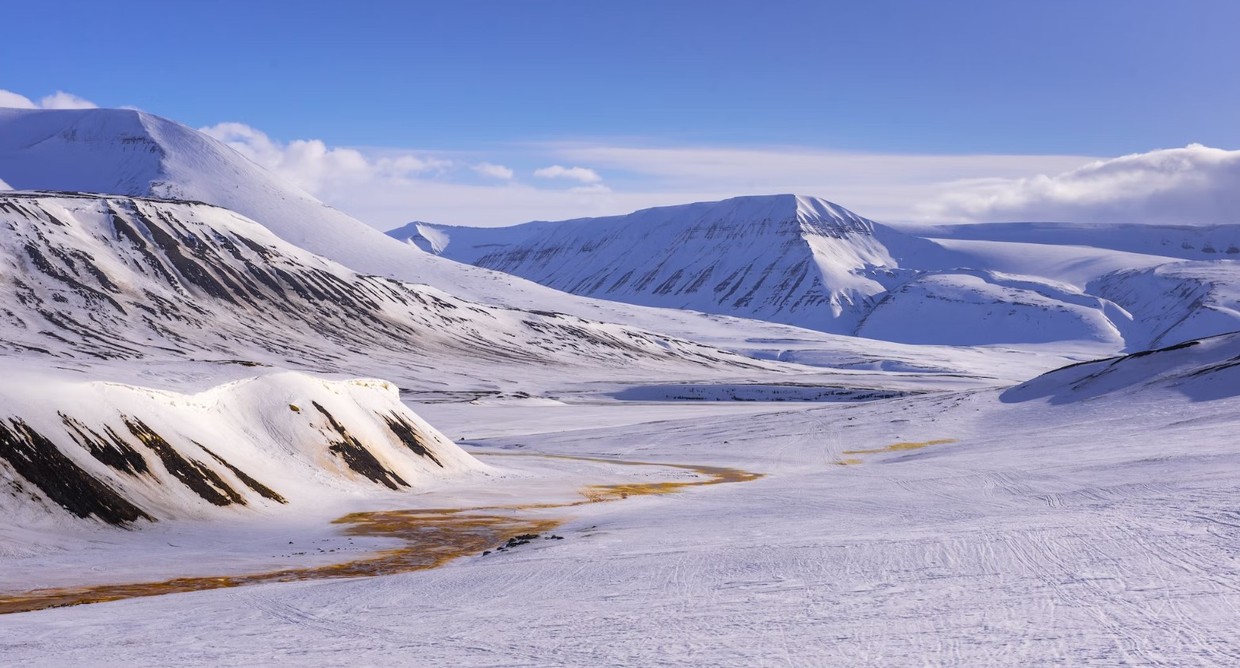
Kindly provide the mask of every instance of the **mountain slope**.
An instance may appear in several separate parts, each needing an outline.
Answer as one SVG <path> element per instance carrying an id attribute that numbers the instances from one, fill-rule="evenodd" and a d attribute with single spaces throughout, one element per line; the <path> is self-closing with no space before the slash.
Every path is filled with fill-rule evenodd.
<path id="1" fill-rule="evenodd" d="M 905 343 L 960 345 L 1086 340 L 1121 346 L 1121 335 L 1109 318 L 1123 310 L 1054 278 L 1002 271 L 1006 263 L 990 255 L 969 254 L 872 222 L 822 199 L 782 194 L 652 209 L 617 217 L 528 224 L 502 229 L 435 227 L 420 222 L 388 233 L 419 248 L 488 268 L 510 272 L 574 294 L 768 320 L 823 331 Z"/>
<path id="2" fill-rule="evenodd" d="M 648 377 L 654 368 L 676 373 L 727 374 L 768 365 L 670 337 L 550 312 L 537 313 L 472 304 L 426 287 L 358 273 L 288 244 L 252 221 L 215 206 L 134 198 L 9 193 L 0 195 L 0 278 L 7 289 L 0 296 L 0 350 L 12 355 L 36 354 L 88 363 L 110 360 L 160 359 L 295 365 L 307 369 L 389 377 L 407 387 L 442 387 L 447 379 L 486 381 L 505 369 L 518 376 L 576 368 L 609 369 L 608 375 Z"/>
<path id="3" fill-rule="evenodd" d="M 202 132 L 145 112 L 122 109 L 49 110 L 0 108 L 0 175 L 13 189 L 101 193 L 203 202 L 226 208 L 256 221 L 287 242 L 360 272 L 429 285 L 466 299 L 521 308 L 552 309 L 601 320 L 597 307 L 510 277 L 417 252 L 356 219 L 329 206 Z"/>
<path id="4" fill-rule="evenodd" d="M 855 332 L 861 336 L 907 343 L 935 343 L 950 342 L 955 345 L 981 345 L 1002 342 L 1046 343 L 1069 340 L 1103 341 L 1118 346 L 1123 344 L 1122 335 L 1112 320 L 1126 316 L 1123 310 L 1103 299 L 1084 294 L 1068 285 L 990 271 L 961 269 L 952 271 L 926 272 L 887 293 L 865 316 Z"/>
<path id="5" fill-rule="evenodd" d="M 1240 260 L 1170 262 L 1151 267 L 1119 271 L 1099 277 L 1086 287 L 1090 292 L 1116 303 L 1132 316 L 1131 324 L 1127 325 L 1126 339 L 1131 349 L 1147 349 L 1232 331 L 1240 329 Z"/>

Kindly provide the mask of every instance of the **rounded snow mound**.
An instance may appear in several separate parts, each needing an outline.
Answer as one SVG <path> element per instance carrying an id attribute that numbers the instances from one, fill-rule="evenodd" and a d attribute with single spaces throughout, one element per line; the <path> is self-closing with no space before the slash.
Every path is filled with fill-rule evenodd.
<path id="1" fill-rule="evenodd" d="M 345 495 L 406 491 L 483 470 L 484 466 L 402 404 L 396 387 L 382 380 L 328 380 L 300 373 L 280 372 L 225 384 L 196 394 L 183 394 L 110 382 L 85 382 L 47 373 L 17 372 L 0 394 L 0 516 L 19 525 L 86 517 L 121 526 L 139 521 L 206 516 L 250 510 L 325 503 Z"/>

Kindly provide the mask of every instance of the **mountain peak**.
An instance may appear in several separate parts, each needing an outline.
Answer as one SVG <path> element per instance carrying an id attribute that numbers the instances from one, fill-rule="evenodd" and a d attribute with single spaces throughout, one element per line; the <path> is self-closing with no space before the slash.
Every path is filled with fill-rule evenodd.
<path id="1" fill-rule="evenodd" d="M 257 221 L 287 241 L 363 272 L 427 282 L 419 266 L 438 263 L 401 245 L 354 218 L 328 206 L 301 189 L 255 163 L 223 143 L 199 131 L 146 112 L 121 109 L 43 110 L 37 109 L 0 109 L 0 177 L 14 189 L 86 192 L 130 196 L 144 196 L 205 202 L 229 209 Z"/>
<path id="2" fill-rule="evenodd" d="M 553 222 L 538 222 L 504 228 L 434 227 L 417 222 L 389 232 L 390 236 L 451 259 L 517 275 L 571 293 L 647 305 L 747 315 L 825 329 L 841 318 L 850 327 L 859 319 L 859 306 L 883 288 L 861 272 L 867 267 L 894 266 L 894 260 L 874 237 L 875 223 L 821 198 L 791 194 L 738 196 L 727 200 L 645 209 L 627 215 Z"/>
<path id="3" fill-rule="evenodd" d="M 780 194 L 736 196 L 724 200 L 642 210 L 623 218 L 659 219 L 659 224 L 666 224 L 670 221 L 711 220 L 717 225 L 726 225 L 738 228 L 773 224 L 788 225 L 788 234 L 823 235 L 833 237 L 849 234 L 871 235 L 874 231 L 874 223 L 842 206 L 816 196 L 785 193 Z M 613 217 L 602 220 L 611 220 L 621 217 Z"/>
<path id="4" fill-rule="evenodd" d="M 150 195 L 150 183 L 161 177 L 164 151 L 148 127 L 157 118 L 140 111 L 121 109 L 76 109 L 68 110 L 0 109 L 0 176 L 15 189 L 51 189 L 129 195 Z"/>
<path id="5" fill-rule="evenodd" d="M 640 210 L 628 216 L 650 212 L 680 212 L 690 208 L 710 211 L 712 215 L 725 215 L 738 219 L 761 219 L 774 220 L 799 218 L 812 220 L 829 218 L 842 220 L 861 221 L 865 219 L 842 206 L 816 196 L 787 193 L 776 194 L 742 195 L 721 200 L 696 202 L 691 204 L 656 207 Z"/>
<path id="6" fill-rule="evenodd" d="M 447 245 L 449 236 L 429 223 L 421 221 L 412 221 L 400 227 L 390 230 L 386 234 L 391 237 L 417 247 L 423 251 L 437 255 L 443 252 Z"/>

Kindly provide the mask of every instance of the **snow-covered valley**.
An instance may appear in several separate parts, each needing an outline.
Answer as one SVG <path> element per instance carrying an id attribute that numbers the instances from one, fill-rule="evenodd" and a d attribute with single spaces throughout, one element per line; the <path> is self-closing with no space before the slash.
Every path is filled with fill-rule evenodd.
<path id="1" fill-rule="evenodd" d="M 765 196 L 647 210 L 629 216 L 488 230 L 416 224 L 393 239 L 325 205 L 201 133 L 141 111 L 0 109 L 0 184 L 0 198 L 0 613 L 0 657 L 13 665 L 858 665 L 1235 664 L 1240 659 L 1236 450 L 1230 436 L 1240 425 L 1240 285 L 1232 229 L 1036 224 L 888 227 L 815 197 Z"/>
<path id="2" fill-rule="evenodd" d="M 678 407 L 603 404 L 570 406 L 435 404 L 416 408 L 446 430 L 476 434 L 466 446 L 486 462 L 538 474 L 504 489 L 520 501 L 557 500 L 585 480 L 618 475 L 616 471 L 566 470 L 552 459 L 486 457 L 488 452 L 540 452 L 744 467 L 767 475 L 756 481 L 538 513 L 566 521 L 553 531 L 564 537 L 485 556 L 475 554 L 434 570 L 375 578 L 260 585 L 0 617 L 8 657 L 65 662 L 90 654 L 97 663 L 332 662 L 486 665 L 631 664 L 885 665 L 930 662 L 1002 665 L 1041 663 L 1231 663 L 1235 661 L 1236 551 L 1234 448 L 1214 435 L 1235 429 L 1234 396 L 1196 403 L 1162 391 L 1053 406 L 1040 399 L 1008 405 L 991 390 L 851 405 L 714 405 L 712 414 L 681 415 Z M 123 539 L 83 551 L 115 558 Z M 492 491 L 459 493 L 453 500 L 471 506 Z M 896 443 L 933 442 L 936 446 L 889 448 Z M 276 546 L 247 546 L 259 554 Z"/>

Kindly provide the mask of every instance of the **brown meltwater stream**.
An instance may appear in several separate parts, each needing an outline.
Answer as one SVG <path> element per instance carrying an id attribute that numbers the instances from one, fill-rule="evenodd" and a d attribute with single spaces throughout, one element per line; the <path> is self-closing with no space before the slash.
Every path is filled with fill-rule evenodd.
<path id="1" fill-rule="evenodd" d="M 0 594 L 0 614 L 152 596 L 268 583 L 387 575 L 434 568 L 460 557 L 478 553 L 525 534 L 548 532 L 563 523 L 564 519 L 519 516 L 521 511 L 574 507 L 592 503 L 614 501 L 632 496 L 669 494 L 688 487 L 752 481 L 763 475 L 725 467 L 614 460 L 602 458 L 518 453 L 472 453 L 485 456 L 518 456 L 576 460 L 630 466 L 644 466 L 685 469 L 701 477 L 672 481 L 592 485 L 580 489 L 582 499 L 559 503 L 538 503 L 451 509 L 427 509 L 357 512 L 338 518 L 334 523 L 347 525 L 346 535 L 401 539 L 404 546 L 367 555 L 360 559 L 332 565 L 285 569 L 259 573 L 214 577 L 184 577 L 160 581 L 41 589 L 15 594 Z"/>

